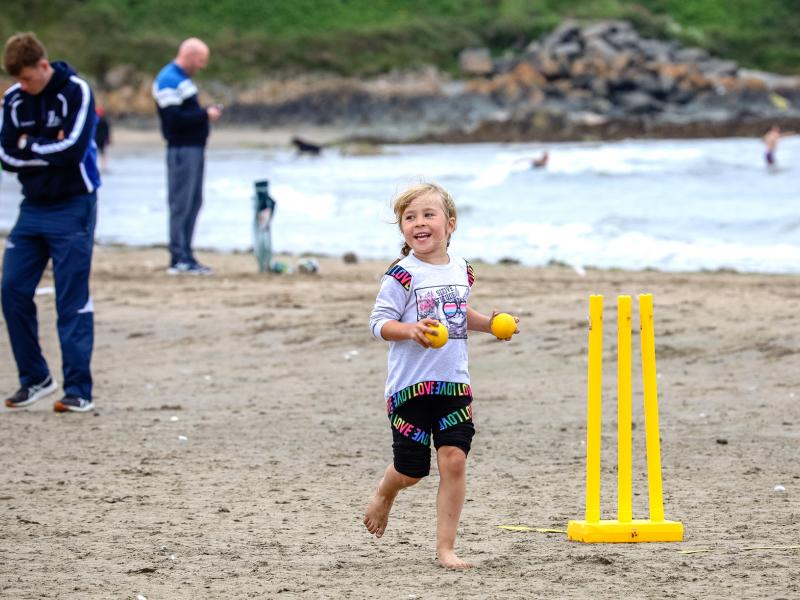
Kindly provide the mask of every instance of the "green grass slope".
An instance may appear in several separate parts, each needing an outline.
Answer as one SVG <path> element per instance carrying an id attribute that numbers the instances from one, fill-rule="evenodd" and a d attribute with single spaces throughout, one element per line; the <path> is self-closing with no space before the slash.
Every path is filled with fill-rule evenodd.
<path id="1" fill-rule="evenodd" d="M 800 6 L 796 0 L 531 0 L 69 0 L 5 0 L 0 7 L 0 34 L 4 38 L 18 30 L 35 30 L 48 47 L 51 57 L 67 59 L 84 72 L 98 77 L 116 64 L 129 63 L 146 72 L 155 72 L 172 57 L 180 40 L 195 34 L 208 42 L 212 50 L 212 63 L 204 76 L 235 82 L 257 76 L 316 71 L 353 75 L 365 75 L 432 64 L 455 72 L 457 52 L 466 46 L 487 45 L 497 54 L 520 48 L 569 17 L 585 20 L 620 18 L 631 19 L 645 36 L 676 39 L 738 61 L 744 66 L 786 73 L 800 73 Z"/>

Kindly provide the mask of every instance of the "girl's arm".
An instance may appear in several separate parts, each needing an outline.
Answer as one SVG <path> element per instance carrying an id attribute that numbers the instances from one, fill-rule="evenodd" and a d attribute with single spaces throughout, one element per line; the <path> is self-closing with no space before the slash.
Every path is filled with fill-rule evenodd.
<path id="1" fill-rule="evenodd" d="M 431 327 L 437 321 L 426 317 L 420 321 L 411 323 L 405 323 L 395 320 L 386 321 L 382 326 L 380 332 L 382 338 L 388 341 L 393 341 L 412 340 L 419 344 L 425 348 L 431 347 L 431 342 L 425 335 L 426 332 L 436 335 L 435 329 Z"/>
<path id="2" fill-rule="evenodd" d="M 490 325 L 492 319 L 496 313 L 494 310 L 491 315 L 485 315 L 467 306 L 467 326 L 468 330 L 489 333 L 491 332 Z"/>

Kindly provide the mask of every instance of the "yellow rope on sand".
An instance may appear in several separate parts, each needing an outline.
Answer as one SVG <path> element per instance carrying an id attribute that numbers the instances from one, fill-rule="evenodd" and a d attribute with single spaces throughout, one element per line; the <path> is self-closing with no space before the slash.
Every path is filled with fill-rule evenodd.
<path id="1" fill-rule="evenodd" d="M 517 525 L 499 525 L 496 527 L 509 531 L 532 531 L 540 533 L 556 533 L 567 534 L 566 530 L 559 529 L 541 528 L 536 528 L 527 526 Z"/>

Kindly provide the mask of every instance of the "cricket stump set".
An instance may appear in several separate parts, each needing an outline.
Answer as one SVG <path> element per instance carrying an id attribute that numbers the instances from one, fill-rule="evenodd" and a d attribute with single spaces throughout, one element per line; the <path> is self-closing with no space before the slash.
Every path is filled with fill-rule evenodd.
<path id="1" fill-rule="evenodd" d="M 602 352 L 603 295 L 590 295 L 590 318 L 588 364 L 588 393 L 586 499 L 585 520 L 569 520 L 567 533 L 570 540 L 592 543 L 603 542 L 656 542 L 683 541 L 683 526 L 681 522 L 665 520 L 663 507 L 653 313 L 652 294 L 638 295 L 640 320 L 646 451 L 649 499 L 649 519 L 632 519 L 632 467 L 631 432 L 632 378 L 631 324 L 632 296 L 618 296 L 618 504 L 616 521 L 600 519 Z"/>

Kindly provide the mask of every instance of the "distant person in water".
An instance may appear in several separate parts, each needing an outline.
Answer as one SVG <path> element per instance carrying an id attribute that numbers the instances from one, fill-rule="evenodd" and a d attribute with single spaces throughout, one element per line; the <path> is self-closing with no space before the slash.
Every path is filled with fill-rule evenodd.
<path id="1" fill-rule="evenodd" d="M 549 153 L 545 150 L 540 157 L 531 161 L 531 167 L 535 169 L 542 168 L 546 167 L 549 157 Z"/>
<path id="2" fill-rule="evenodd" d="M 775 155 L 777 150 L 778 143 L 781 138 L 796 135 L 796 132 L 791 131 L 783 133 L 778 125 L 772 125 L 762 139 L 765 146 L 765 160 L 768 167 L 776 167 L 776 159 Z"/>

